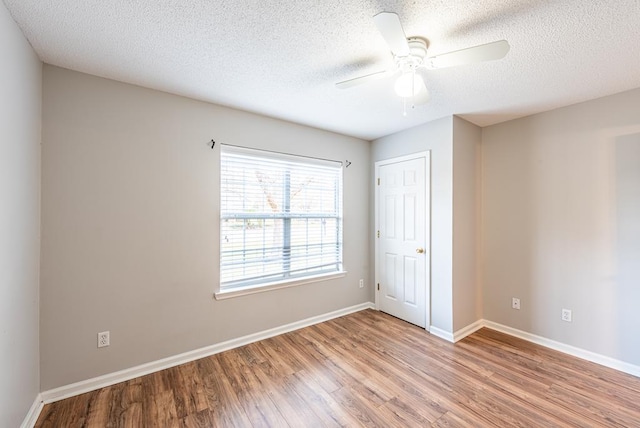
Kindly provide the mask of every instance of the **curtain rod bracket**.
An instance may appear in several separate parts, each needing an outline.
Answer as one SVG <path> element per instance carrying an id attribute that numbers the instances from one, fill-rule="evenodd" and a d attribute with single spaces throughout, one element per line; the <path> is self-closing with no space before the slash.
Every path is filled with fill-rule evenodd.
<path id="1" fill-rule="evenodd" d="M 349 161 L 347 159 L 345 162 L 346 166 L 344 167 L 347 168 L 353 163 Z"/>

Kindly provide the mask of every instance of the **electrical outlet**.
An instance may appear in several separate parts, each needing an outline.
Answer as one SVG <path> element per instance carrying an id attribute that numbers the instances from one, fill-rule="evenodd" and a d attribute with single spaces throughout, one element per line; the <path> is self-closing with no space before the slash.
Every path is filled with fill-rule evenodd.
<path id="1" fill-rule="evenodd" d="M 563 307 L 562 312 L 562 320 L 566 322 L 572 322 L 572 311 L 569 309 L 564 309 Z"/>
<path id="2" fill-rule="evenodd" d="M 98 348 L 110 346 L 110 332 L 108 331 L 104 331 L 106 332 L 102 332 L 98 333 L 97 338 L 97 344 Z"/>
<path id="3" fill-rule="evenodd" d="M 520 310 L 520 299 L 518 298 L 512 298 L 512 308 L 515 309 Z"/>
<path id="4" fill-rule="evenodd" d="M 361 279 L 359 281 L 359 288 L 364 288 L 364 281 L 365 280 Z"/>

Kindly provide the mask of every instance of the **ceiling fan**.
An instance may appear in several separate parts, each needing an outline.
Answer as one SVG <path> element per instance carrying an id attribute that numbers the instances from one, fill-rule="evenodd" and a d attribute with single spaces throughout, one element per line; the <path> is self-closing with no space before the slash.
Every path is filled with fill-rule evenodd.
<path id="1" fill-rule="evenodd" d="M 390 69 L 377 72 L 336 83 L 337 88 L 344 89 L 393 75 L 398 75 L 395 84 L 395 93 L 406 100 L 410 98 L 414 105 L 426 103 L 429 97 L 425 82 L 425 74 L 427 70 L 444 68 L 500 59 L 507 55 L 510 47 L 506 39 L 434 56 L 427 56 L 427 44 L 425 40 L 417 37 L 406 38 L 404 31 L 397 14 L 392 12 L 381 12 L 373 17 L 376 26 L 389 46 L 394 59 L 395 66 Z"/>

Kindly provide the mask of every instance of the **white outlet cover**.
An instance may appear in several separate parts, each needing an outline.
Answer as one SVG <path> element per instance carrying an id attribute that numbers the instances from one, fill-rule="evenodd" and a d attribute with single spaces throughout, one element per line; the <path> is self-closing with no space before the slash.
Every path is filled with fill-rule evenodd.
<path id="1" fill-rule="evenodd" d="M 106 332 L 99 332 L 97 336 L 97 344 L 98 348 L 110 346 L 110 335 L 109 331 L 104 331 Z"/>
<path id="2" fill-rule="evenodd" d="M 562 314 L 561 316 L 563 321 L 568 322 L 572 322 L 572 311 L 568 309 L 562 309 Z"/>
<path id="3" fill-rule="evenodd" d="M 518 298 L 512 298 L 512 308 L 515 309 L 519 310 L 520 308 L 520 299 Z"/>

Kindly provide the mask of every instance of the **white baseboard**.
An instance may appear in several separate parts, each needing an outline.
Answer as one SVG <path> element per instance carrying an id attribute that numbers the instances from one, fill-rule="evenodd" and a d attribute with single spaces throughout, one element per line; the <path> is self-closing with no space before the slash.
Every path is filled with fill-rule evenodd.
<path id="1" fill-rule="evenodd" d="M 34 427 L 41 412 L 44 405 L 41 394 L 38 394 L 35 399 L 32 405 L 20 426 L 22 428 L 30 428 Z"/>
<path id="2" fill-rule="evenodd" d="M 429 330 L 431 334 L 453 343 L 457 342 L 467 336 L 484 327 L 488 328 L 564 353 L 579 358 L 590 361 L 640 378 L 640 367 L 632 364 L 556 341 L 530 333 L 487 320 L 481 319 L 453 333 L 431 326 Z"/>
<path id="3" fill-rule="evenodd" d="M 459 340 L 463 339 L 473 333 L 481 329 L 484 325 L 484 320 L 479 320 L 453 333 L 449 333 L 448 331 L 433 326 L 429 327 L 429 333 L 433 334 L 433 335 L 452 343 L 455 343 Z"/>
<path id="4" fill-rule="evenodd" d="M 589 361 L 638 377 L 640 377 L 640 366 L 638 366 L 609 357 L 586 350 L 569 345 L 546 338 L 487 320 L 483 320 L 484 326 L 491 329 L 552 349 L 562 352 L 569 355 Z"/>
<path id="5" fill-rule="evenodd" d="M 454 338 L 452 333 L 446 331 L 433 326 L 430 326 L 429 331 L 429 333 L 433 334 L 433 335 L 453 343 L 454 342 Z"/>
<path id="6" fill-rule="evenodd" d="M 453 333 L 453 341 L 454 343 L 470 335 L 479 330 L 485 326 L 485 320 L 481 319 Z"/>
<path id="7" fill-rule="evenodd" d="M 481 319 L 453 333 L 431 326 L 428 330 L 431 334 L 448 341 L 454 343 L 458 341 L 480 329 L 484 326 L 484 320 Z"/>
<path id="8" fill-rule="evenodd" d="M 309 318 L 299 321 L 227 341 L 151 362 L 101 376 L 42 392 L 41 395 L 42 401 L 46 404 L 122 382 L 138 377 L 216 354 L 228 350 L 309 326 L 363 310 L 375 308 L 373 303 L 368 302 Z"/>

